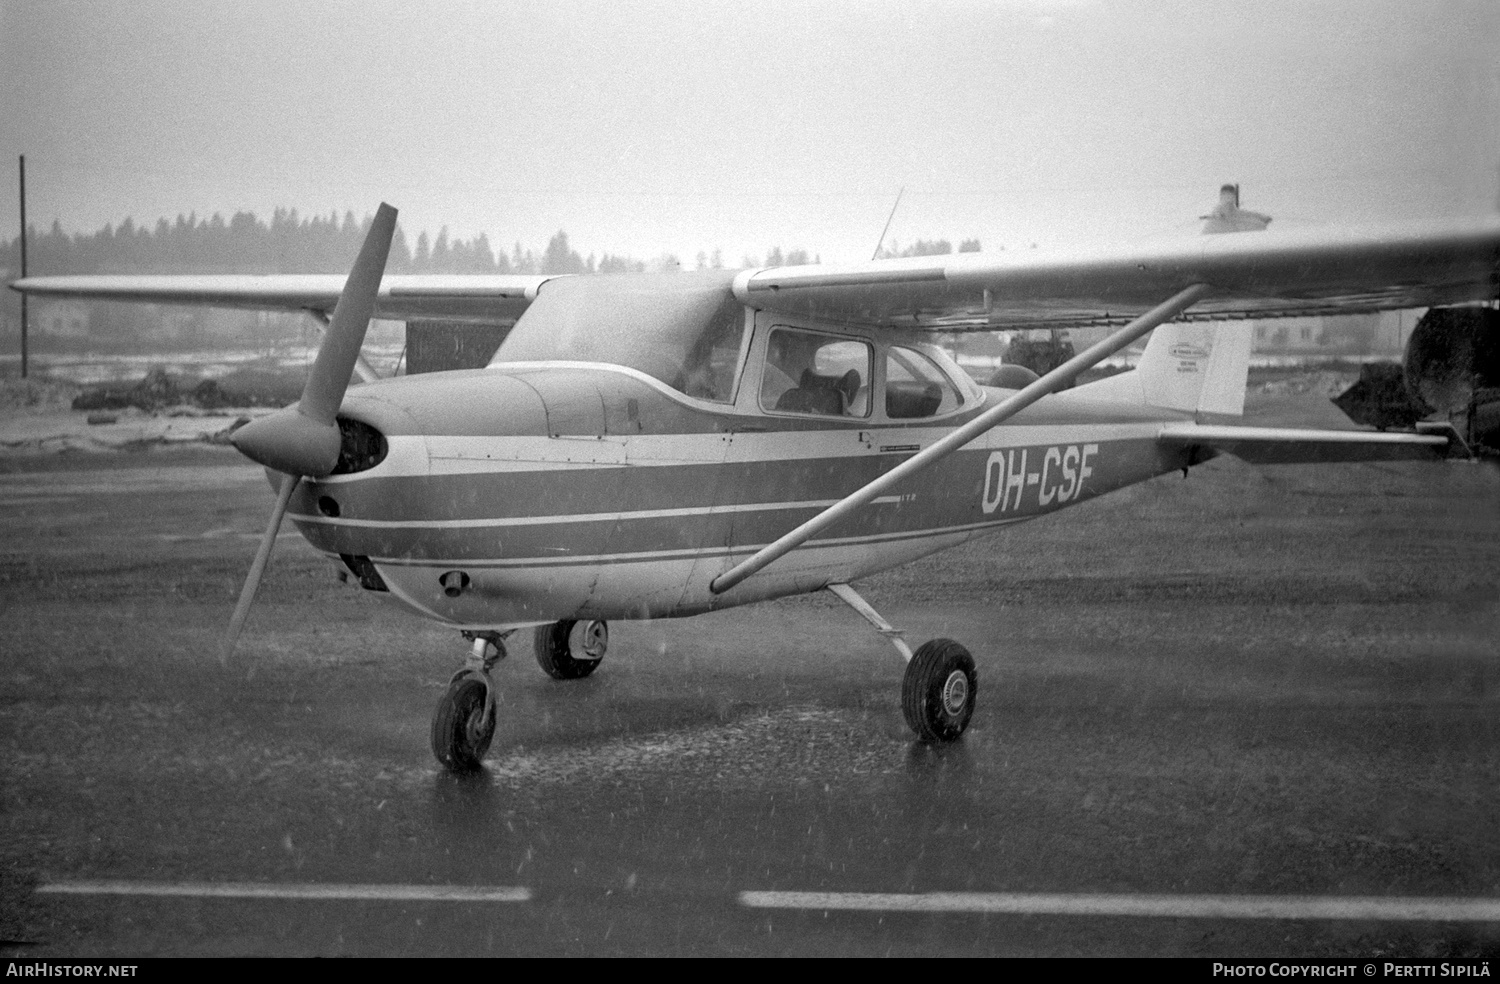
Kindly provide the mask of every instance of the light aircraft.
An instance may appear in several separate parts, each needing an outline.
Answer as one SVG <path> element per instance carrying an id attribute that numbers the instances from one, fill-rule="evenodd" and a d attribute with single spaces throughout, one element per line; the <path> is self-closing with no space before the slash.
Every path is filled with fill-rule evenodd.
<path id="1" fill-rule="evenodd" d="M 42 277 L 13 285 L 31 294 L 312 312 L 328 326 L 300 402 L 241 427 L 231 438 L 241 452 L 269 469 L 278 496 L 222 650 L 227 659 L 246 617 L 285 514 L 315 548 L 348 570 L 371 595 L 459 631 L 472 646 L 434 713 L 431 744 L 438 761 L 455 772 L 478 768 L 496 731 L 494 668 L 514 632 L 531 629 L 539 665 L 560 681 L 589 676 L 606 656 L 610 620 L 687 616 L 790 594 L 828 590 L 887 637 L 906 662 L 900 705 L 920 740 L 955 741 L 969 725 L 978 692 L 974 658 L 960 642 L 937 638 L 915 649 L 852 586 L 859 578 L 1227 452 L 1256 464 L 1444 456 L 1462 444 L 1447 424 L 1394 432 L 1255 428 L 1222 422 L 1243 409 L 1251 333 L 1235 319 L 1493 303 L 1500 294 L 1500 218 L 1376 229 L 1260 231 L 1065 252 L 984 253 L 724 272 L 581 276 L 383 277 L 396 211 L 382 203 L 347 281 L 326 277 Z M 486 368 L 374 378 L 359 353 L 370 317 L 514 326 Z M 938 332 L 1118 325 L 1109 336 L 1042 376 L 1010 371 L 992 387 L 973 383 L 934 340 Z M 1135 369 L 1061 392 L 1075 377 L 1151 333 Z"/>

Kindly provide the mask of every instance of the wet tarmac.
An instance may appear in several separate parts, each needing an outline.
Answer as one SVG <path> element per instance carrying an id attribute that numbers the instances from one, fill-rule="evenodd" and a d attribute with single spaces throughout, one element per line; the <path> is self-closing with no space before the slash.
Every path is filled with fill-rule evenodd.
<path id="1" fill-rule="evenodd" d="M 0 953 L 7 955 L 325 955 L 812 954 L 1475 956 L 1500 952 L 1500 920 L 1476 908 L 1434 917 L 1406 909 L 1309 913 L 1297 900 L 1445 900 L 1488 905 L 1500 897 L 1500 476 L 1471 465 L 1251 469 L 1226 460 L 1115 495 L 861 583 L 865 596 L 915 642 L 948 635 L 973 649 L 981 672 L 978 713 L 961 743 L 936 749 L 913 741 L 899 713 L 900 657 L 853 613 L 828 597 L 792 599 L 687 620 L 613 624 L 607 663 L 586 681 L 545 678 L 522 639 L 496 673 L 503 692 L 498 736 L 482 773 L 461 778 L 442 773 L 426 747 L 431 710 L 466 649 L 458 636 L 372 602 L 293 535 L 284 535 L 234 667 L 219 668 L 214 652 L 271 501 L 263 476 L 226 451 L 9 461 L 0 477 L 0 744 Z M 1281 900 L 1260 915 L 1224 914 L 1210 900 Z M 1058 913 L 1056 899 L 1105 901 L 1094 909 Z M 1135 915 L 1100 914 L 1158 899 Z"/>

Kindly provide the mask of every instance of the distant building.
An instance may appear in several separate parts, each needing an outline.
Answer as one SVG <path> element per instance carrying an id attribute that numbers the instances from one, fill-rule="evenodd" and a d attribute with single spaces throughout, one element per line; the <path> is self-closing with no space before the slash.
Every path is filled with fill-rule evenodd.
<path id="1" fill-rule="evenodd" d="M 203 319 L 202 312 L 187 308 L 158 306 L 141 308 L 131 337 L 133 341 L 158 345 L 180 342 L 191 338 Z"/>
<path id="2" fill-rule="evenodd" d="M 1254 354 L 1268 356 L 1346 357 L 1398 356 L 1404 339 L 1400 318 L 1389 312 L 1260 320 L 1254 323 Z"/>
<path id="3" fill-rule="evenodd" d="M 91 306 L 83 302 L 62 300 L 46 302 L 37 306 L 29 316 L 31 329 L 54 339 L 88 339 L 91 317 Z"/>

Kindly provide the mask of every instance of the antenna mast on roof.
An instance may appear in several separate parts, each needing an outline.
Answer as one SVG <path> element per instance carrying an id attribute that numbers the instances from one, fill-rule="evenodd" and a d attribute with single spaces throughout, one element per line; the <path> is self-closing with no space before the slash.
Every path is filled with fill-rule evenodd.
<path id="1" fill-rule="evenodd" d="M 21 232 L 20 239 L 20 256 L 21 278 L 25 279 L 27 275 L 27 240 L 24 154 L 19 156 L 19 199 Z M 21 378 L 26 378 L 28 373 L 28 345 L 27 332 L 28 313 L 27 294 L 21 293 Z"/>
<path id="2" fill-rule="evenodd" d="M 876 247 L 872 256 L 872 260 L 878 259 L 885 236 L 893 219 L 904 191 L 904 185 L 899 190 L 893 207 L 881 234 Z"/>

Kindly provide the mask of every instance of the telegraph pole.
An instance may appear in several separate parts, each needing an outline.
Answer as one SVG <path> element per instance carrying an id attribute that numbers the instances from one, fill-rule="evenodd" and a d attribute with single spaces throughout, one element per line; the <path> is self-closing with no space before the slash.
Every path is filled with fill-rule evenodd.
<path id="1" fill-rule="evenodd" d="M 21 227 L 20 246 L 20 256 L 21 278 L 27 277 L 27 238 L 25 176 L 25 161 L 24 154 L 19 159 L 20 223 Z M 21 294 L 21 377 L 26 379 L 28 372 L 28 301 L 26 293 Z"/>

